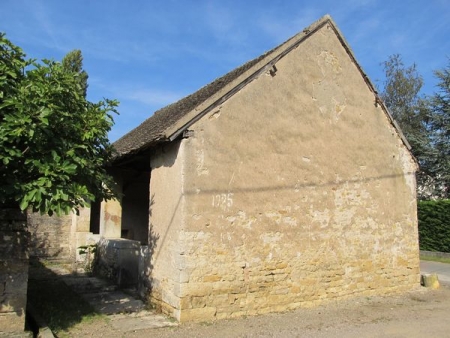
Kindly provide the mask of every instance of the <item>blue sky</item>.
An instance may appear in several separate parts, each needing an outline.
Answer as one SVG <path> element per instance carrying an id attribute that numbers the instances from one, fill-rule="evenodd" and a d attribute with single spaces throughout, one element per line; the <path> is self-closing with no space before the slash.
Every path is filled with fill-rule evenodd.
<path id="1" fill-rule="evenodd" d="M 400 53 L 406 65 L 416 63 L 425 83 L 422 94 L 431 94 L 437 89 L 433 71 L 448 66 L 450 54 L 450 0 L 342 0 L 309 1 L 297 0 L 209 0 L 103 0 L 0 0 L 0 30 L 31 57 L 39 59 L 46 58 L 60 60 L 70 50 L 81 49 L 84 57 L 84 67 L 89 75 L 88 99 L 96 102 L 104 97 L 120 100 L 120 115 L 115 118 L 116 123 L 109 135 L 112 142 L 151 116 L 153 112 L 191 93 L 245 62 L 280 44 L 326 14 L 330 14 L 351 46 L 358 61 L 374 83 L 381 85 L 383 74 L 380 64 L 393 54 Z"/>

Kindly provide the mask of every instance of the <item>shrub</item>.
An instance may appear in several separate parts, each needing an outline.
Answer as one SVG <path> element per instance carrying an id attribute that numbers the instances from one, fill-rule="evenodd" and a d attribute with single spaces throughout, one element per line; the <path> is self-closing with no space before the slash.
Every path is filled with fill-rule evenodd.
<path id="1" fill-rule="evenodd" d="M 418 201 L 418 208 L 419 238 L 420 250 L 446 252 L 450 252 L 450 200 L 439 200 L 437 201 Z"/>

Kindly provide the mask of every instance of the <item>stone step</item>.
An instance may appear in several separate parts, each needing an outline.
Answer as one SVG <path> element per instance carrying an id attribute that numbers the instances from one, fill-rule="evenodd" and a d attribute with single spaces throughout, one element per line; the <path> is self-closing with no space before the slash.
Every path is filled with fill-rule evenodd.
<path id="1" fill-rule="evenodd" d="M 171 327 L 178 326 L 178 323 L 172 319 L 171 319 L 160 314 L 157 314 L 153 311 L 141 311 L 141 312 L 130 314 L 120 314 L 110 315 L 110 321 L 111 325 L 116 329 L 123 332 L 133 332 L 137 330 L 144 329 L 154 328 Z"/>
<path id="2" fill-rule="evenodd" d="M 107 281 L 94 277 L 64 275 L 66 276 L 62 276 L 62 279 L 71 289 L 80 294 L 86 293 L 103 292 L 110 292 L 115 291 L 119 288 L 115 285 L 114 285 Z"/>
<path id="3" fill-rule="evenodd" d="M 115 291 L 111 292 L 107 292 L 85 293 L 80 295 L 95 308 L 99 312 L 106 315 L 122 313 L 130 313 L 139 312 L 145 310 L 145 304 L 140 300 L 132 297 L 120 291 Z"/>

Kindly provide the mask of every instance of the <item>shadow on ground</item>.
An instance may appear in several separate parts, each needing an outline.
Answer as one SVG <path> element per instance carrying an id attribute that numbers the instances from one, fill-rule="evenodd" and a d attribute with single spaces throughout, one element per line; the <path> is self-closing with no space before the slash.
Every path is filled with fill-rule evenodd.
<path id="1" fill-rule="evenodd" d="M 151 329 L 178 326 L 176 322 L 148 308 L 146 304 L 138 298 L 138 293 L 133 289 L 121 290 L 109 281 L 83 273 L 72 273 L 65 266 L 44 264 L 40 261 L 34 260 L 30 262 L 28 297 L 28 312 L 38 325 L 34 326 L 32 331 L 37 332 L 36 327 L 49 327 L 51 331 L 57 334 L 70 331 L 76 327 L 84 326 L 89 323 L 96 323 L 104 328 L 110 327 L 124 335 L 137 330 Z"/>
<path id="2" fill-rule="evenodd" d="M 29 314 L 32 308 L 31 312 L 37 314 L 53 332 L 64 331 L 83 321 L 91 319 L 100 315 L 93 307 L 64 283 L 58 275 L 40 261 L 36 260 L 30 260 L 29 273 L 27 307 Z M 33 319 L 29 315 L 30 322 Z"/>

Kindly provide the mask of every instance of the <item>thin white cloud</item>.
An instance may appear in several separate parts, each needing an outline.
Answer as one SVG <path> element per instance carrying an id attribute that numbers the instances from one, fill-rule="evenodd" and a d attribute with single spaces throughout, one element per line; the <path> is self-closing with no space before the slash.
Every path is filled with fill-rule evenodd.
<path id="1" fill-rule="evenodd" d="M 38 24 L 46 34 L 46 40 L 50 40 L 53 45 L 57 48 L 58 48 L 59 44 L 57 41 L 55 31 L 48 14 L 44 6 L 39 2 L 34 2 L 33 14 Z"/>
<path id="2" fill-rule="evenodd" d="M 133 101 L 137 103 L 147 105 L 149 110 L 152 111 L 177 101 L 187 94 L 176 91 L 172 91 L 159 88 L 151 88 L 145 85 L 134 83 L 105 83 L 101 80 L 94 77 L 89 77 L 89 85 L 88 94 L 91 93 L 102 92 L 104 96 L 118 99 L 120 102 L 127 101 Z M 94 101 L 101 99 L 102 98 L 89 98 Z"/>
<path id="3" fill-rule="evenodd" d="M 48 57 L 57 57 L 64 54 L 73 49 L 81 49 L 85 57 L 90 56 L 97 59 L 116 62 L 129 62 L 134 60 L 145 61 L 153 61 L 163 56 L 170 55 L 174 47 L 165 39 L 161 39 L 162 33 L 170 32 L 170 22 L 161 18 L 157 19 L 152 12 L 148 11 L 147 21 L 143 22 L 143 17 L 135 21 L 133 17 L 118 21 L 116 17 L 101 16 L 95 23 L 86 18 L 71 14 L 70 7 L 75 4 L 68 2 L 54 3 L 42 1 L 21 1 L 23 9 L 21 12 L 15 11 L 13 18 L 7 25 L 11 27 L 17 43 L 26 44 L 42 49 L 52 50 Z M 141 30 L 144 28 L 153 33 L 144 35 Z"/>

